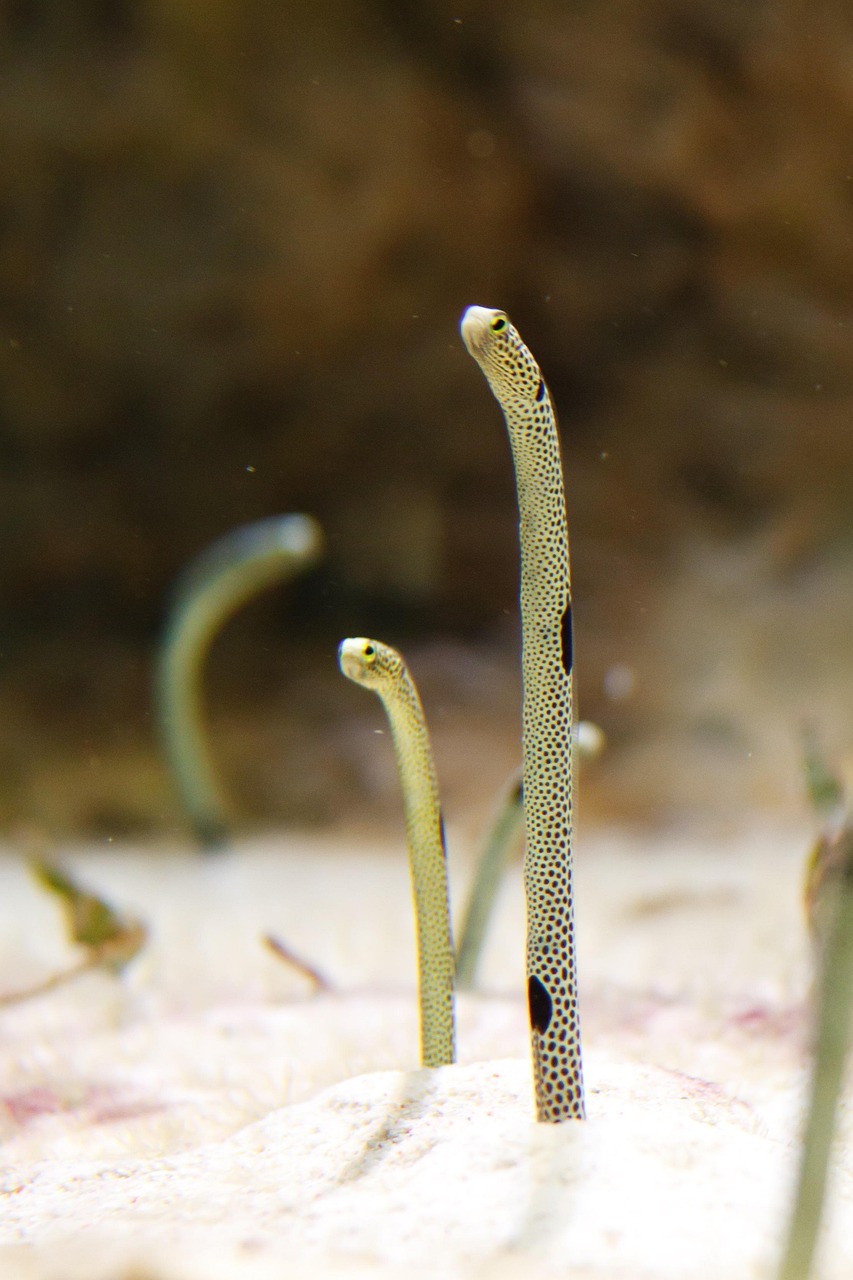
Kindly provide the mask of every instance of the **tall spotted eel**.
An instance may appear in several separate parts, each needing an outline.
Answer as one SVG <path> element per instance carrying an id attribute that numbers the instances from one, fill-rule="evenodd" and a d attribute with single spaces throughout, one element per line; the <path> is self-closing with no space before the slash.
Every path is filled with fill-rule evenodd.
<path id="1" fill-rule="evenodd" d="M 523 843 L 524 815 L 520 769 L 508 783 L 477 863 L 462 920 L 457 950 L 456 991 L 471 989 L 474 985 L 486 935 L 504 873 L 513 851 Z M 578 721 L 573 739 L 577 757 L 584 763 L 594 761 L 604 750 L 606 739 L 601 727 L 590 721 Z"/>
<path id="2" fill-rule="evenodd" d="M 572 863 L 572 726 L 573 692 L 572 619 L 568 536 L 559 441 L 550 397 L 536 361 L 503 311 L 471 306 L 462 317 L 461 330 L 466 347 L 481 368 L 503 412 L 512 449 L 520 519 L 523 712 L 522 748 L 526 846 L 524 875 L 527 904 L 527 975 L 537 1119 L 548 1122 L 585 1117 L 585 1111 L 573 922 Z"/>
<path id="3" fill-rule="evenodd" d="M 406 833 L 415 909 L 419 975 L 421 1062 L 427 1068 L 455 1062 L 454 953 L 450 918 L 446 851 L 433 756 L 419 695 L 402 657 L 395 649 L 376 640 L 358 637 L 343 640 L 339 647 L 339 662 L 342 673 L 360 686 L 373 690 L 383 703 L 390 724 L 403 794 Z"/>
<path id="4" fill-rule="evenodd" d="M 155 702 L 164 750 L 182 805 L 201 844 L 209 850 L 222 846 L 228 838 L 227 822 L 203 720 L 202 701 L 202 668 L 210 644 L 227 619 L 253 595 L 275 582 L 286 580 L 316 564 L 323 550 L 323 529 L 313 517 L 301 513 L 268 518 L 230 531 L 203 551 L 186 569 L 177 584 L 161 644 L 156 677 Z"/>

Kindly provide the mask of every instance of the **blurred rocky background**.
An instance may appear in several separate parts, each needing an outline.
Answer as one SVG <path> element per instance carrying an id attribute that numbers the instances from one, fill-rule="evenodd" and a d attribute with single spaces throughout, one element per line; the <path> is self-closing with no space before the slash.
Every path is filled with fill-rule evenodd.
<path id="1" fill-rule="evenodd" d="M 311 511 L 327 529 L 329 556 L 314 574 L 245 608 L 217 641 L 207 675 L 211 726 L 238 827 L 342 821 L 395 811 L 400 801 L 379 703 L 339 678 L 334 651 L 343 634 L 374 634 L 403 648 L 423 689 L 451 821 L 483 810 L 518 755 L 517 546 L 512 472 L 499 410 L 457 336 L 458 317 L 469 302 L 507 307 L 542 364 L 560 412 L 570 508 L 580 711 L 605 729 L 609 750 L 587 774 L 580 809 L 591 821 L 737 823 L 759 813 L 803 814 L 800 731 L 810 723 L 834 761 L 850 766 L 853 698 L 853 14 L 843 6 L 724 0 L 369 0 L 299 4 L 268 0 L 5 0 L 0 6 L 0 593 L 0 824 L 101 837 L 179 832 L 181 822 L 157 749 L 150 694 L 152 663 L 174 577 L 192 556 L 234 525 L 281 511 Z"/>

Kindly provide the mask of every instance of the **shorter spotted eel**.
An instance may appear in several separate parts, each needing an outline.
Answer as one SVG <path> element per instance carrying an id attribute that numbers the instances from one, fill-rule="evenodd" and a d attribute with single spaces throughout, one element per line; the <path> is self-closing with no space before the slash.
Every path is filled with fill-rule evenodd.
<path id="1" fill-rule="evenodd" d="M 421 1062 L 427 1068 L 455 1062 L 454 955 L 450 916 L 446 852 L 434 761 L 420 699 L 402 656 L 394 648 L 375 640 L 360 637 L 344 639 L 339 646 L 339 665 L 345 677 L 374 692 L 381 698 L 390 724 L 403 794 L 406 833 L 415 909 L 419 976 Z"/>

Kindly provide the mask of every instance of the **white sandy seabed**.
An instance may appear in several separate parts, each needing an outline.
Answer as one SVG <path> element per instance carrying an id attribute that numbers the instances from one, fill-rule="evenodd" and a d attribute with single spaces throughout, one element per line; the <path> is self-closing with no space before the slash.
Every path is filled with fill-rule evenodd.
<path id="1" fill-rule="evenodd" d="M 12 1280 L 273 1280 L 307 1277 L 594 1277 L 598 1280 L 743 1280 L 774 1275 L 796 1167 L 807 1063 L 809 970 L 798 900 L 805 836 L 764 832 L 718 847 L 593 835 L 582 842 L 576 880 L 589 1121 L 549 1127 L 534 1124 L 523 990 L 523 907 L 518 870 L 508 876 L 485 958 L 480 992 L 459 999 L 459 1066 L 418 1072 L 414 950 L 407 865 L 400 849 L 286 836 L 209 860 L 105 847 L 69 851 L 64 861 L 84 880 L 150 924 L 152 941 L 121 981 L 100 973 L 24 1005 L 0 1010 L 0 1278 Z M 11 990 L 70 962 L 56 908 L 11 856 L 1 862 L 3 988 Z M 853 1276 L 853 1147 L 846 1113 L 834 1162 L 820 1273 L 824 1280 Z M 327 972 L 336 990 L 318 997 L 259 941 L 270 930 Z M 452 883 L 463 884 L 470 868 L 458 865 Z"/>

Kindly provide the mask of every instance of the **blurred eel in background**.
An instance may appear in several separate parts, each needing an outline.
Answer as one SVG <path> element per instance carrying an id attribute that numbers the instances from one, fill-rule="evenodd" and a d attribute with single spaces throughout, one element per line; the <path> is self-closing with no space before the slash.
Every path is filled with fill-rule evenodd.
<path id="1" fill-rule="evenodd" d="M 181 574 L 175 589 L 160 648 L 155 687 L 156 712 L 165 756 L 183 809 L 197 839 L 208 853 L 224 846 L 229 838 L 228 824 L 203 716 L 202 675 L 205 657 L 218 630 L 246 602 L 270 585 L 286 582 L 316 565 L 322 554 L 325 542 L 320 524 L 310 515 L 293 514 L 269 518 L 232 530 L 203 551 Z"/>

